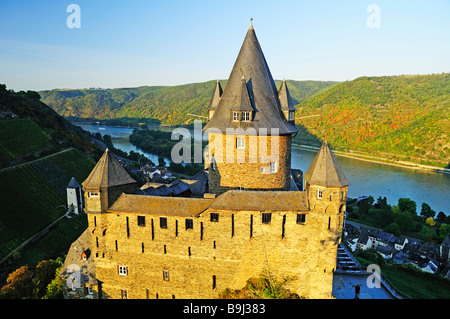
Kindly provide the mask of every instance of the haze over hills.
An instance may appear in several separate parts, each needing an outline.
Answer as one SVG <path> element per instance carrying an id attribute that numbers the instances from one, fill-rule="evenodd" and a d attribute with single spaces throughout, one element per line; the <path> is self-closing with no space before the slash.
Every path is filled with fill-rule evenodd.
<path id="1" fill-rule="evenodd" d="M 70 116 L 86 118 L 108 119 L 117 118 L 152 118 L 160 120 L 163 125 L 178 125 L 192 123 L 193 119 L 188 113 L 206 116 L 206 109 L 213 93 L 216 80 L 206 82 L 164 87 L 158 86 L 149 86 L 134 88 L 106 89 L 52 90 L 39 92 L 42 100 L 61 115 L 66 117 Z M 297 104 L 306 98 L 338 82 L 326 81 L 288 81 L 288 85 L 295 104 Z M 226 85 L 227 80 L 220 80 L 223 89 Z M 280 87 L 281 81 L 276 81 L 276 86 Z"/>
<path id="2" fill-rule="evenodd" d="M 382 156 L 394 156 L 398 159 L 427 164 L 447 166 L 449 156 L 449 118 L 450 76 L 448 72 L 443 74 L 366 77 L 344 82 L 318 81 L 287 81 L 289 90 L 297 109 L 296 118 L 315 114 L 319 116 L 297 120 L 297 126 L 300 132 L 293 140 L 299 144 L 320 145 L 320 141 L 326 139 L 337 150 L 354 150 Z M 206 116 L 206 109 L 213 92 L 215 81 L 164 87 L 159 86 L 113 89 L 52 90 L 39 92 L 42 100 L 63 116 L 103 119 L 126 118 L 151 118 L 159 120 L 163 125 L 180 125 L 192 123 L 193 119 L 188 113 Z M 223 89 L 227 81 L 220 81 Z M 276 81 L 276 86 L 280 87 L 280 81 Z"/>

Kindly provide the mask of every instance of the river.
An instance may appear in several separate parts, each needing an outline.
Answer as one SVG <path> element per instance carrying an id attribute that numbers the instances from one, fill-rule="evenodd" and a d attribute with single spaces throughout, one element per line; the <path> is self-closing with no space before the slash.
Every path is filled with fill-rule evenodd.
<path id="1" fill-rule="evenodd" d="M 414 200 L 417 204 L 417 213 L 420 214 L 421 204 L 426 201 L 435 212 L 443 211 L 446 215 L 450 215 L 450 175 L 438 172 L 400 167 L 378 163 L 364 161 L 337 155 L 337 159 L 346 177 L 351 184 L 348 191 L 348 197 L 357 197 L 365 195 L 372 195 L 375 199 L 380 196 L 386 196 L 389 204 L 396 205 L 399 198 L 405 197 Z M 132 150 L 143 154 L 153 162 L 158 164 L 158 156 L 141 150 L 129 142 L 129 136 L 132 132 L 132 128 L 93 125 L 91 124 L 73 123 L 90 132 L 111 135 L 114 146 L 127 152 Z M 317 152 L 304 150 L 293 146 L 292 151 L 292 168 L 297 168 L 306 172 Z M 172 128 L 155 125 L 148 128 L 172 131 Z M 169 165 L 170 159 L 165 158 L 165 162 Z"/>

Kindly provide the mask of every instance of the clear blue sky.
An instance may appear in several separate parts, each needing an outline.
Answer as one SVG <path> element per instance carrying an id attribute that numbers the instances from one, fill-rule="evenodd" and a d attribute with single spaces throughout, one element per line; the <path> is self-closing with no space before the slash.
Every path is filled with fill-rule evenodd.
<path id="1" fill-rule="evenodd" d="M 254 27 L 274 78 L 279 79 L 344 81 L 367 75 L 431 74 L 450 71 L 450 0 L 405 1 L 401 0 L 265 1 L 194 1 L 158 1 L 52 0 L 46 1 L 0 0 L 0 82 L 15 90 L 99 87 L 107 88 L 152 85 L 173 85 L 228 78 L 252 17 Z M 81 28 L 68 29 L 66 19 L 71 13 L 65 11 L 71 2 L 81 7 Z M 372 14 L 365 11 L 370 4 L 377 4 L 380 10 L 380 28 L 369 28 L 365 20 Z"/>

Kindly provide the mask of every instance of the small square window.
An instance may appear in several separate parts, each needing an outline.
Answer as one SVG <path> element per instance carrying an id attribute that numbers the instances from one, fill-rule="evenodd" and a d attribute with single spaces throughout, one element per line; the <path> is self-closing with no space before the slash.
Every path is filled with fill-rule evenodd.
<path id="1" fill-rule="evenodd" d="M 168 229 L 167 228 L 167 218 L 165 217 L 160 217 L 160 228 Z"/>
<path id="2" fill-rule="evenodd" d="M 137 218 L 137 222 L 138 226 L 140 226 L 144 227 L 145 225 L 145 216 L 138 216 Z"/>
<path id="3" fill-rule="evenodd" d="M 193 219 L 186 219 L 186 230 L 189 229 L 193 229 Z"/>
<path id="4" fill-rule="evenodd" d="M 270 224 L 271 222 L 271 213 L 262 213 L 262 223 L 266 224 Z"/>
<path id="5" fill-rule="evenodd" d="M 250 121 L 250 114 L 252 113 L 248 112 L 243 112 L 242 115 L 242 121 Z"/>
<path id="6" fill-rule="evenodd" d="M 120 275 L 127 276 L 127 267 L 125 266 L 118 266 L 118 274 Z"/>
<path id="7" fill-rule="evenodd" d="M 240 121 L 240 112 L 233 112 L 233 121 Z"/>
<path id="8" fill-rule="evenodd" d="M 318 190 L 317 193 L 317 197 L 318 199 L 322 199 L 322 190 Z"/>
<path id="9" fill-rule="evenodd" d="M 245 137 L 236 137 L 236 148 L 240 149 L 244 149 L 245 147 Z"/>
<path id="10" fill-rule="evenodd" d="M 163 273 L 163 280 L 165 281 L 169 281 L 170 279 L 169 275 L 169 271 L 168 270 L 164 270 Z"/>
<path id="11" fill-rule="evenodd" d="M 219 214 L 217 213 L 211 213 L 210 216 L 210 221 L 213 222 L 218 222 L 219 220 Z"/>
<path id="12" fill-rule="evenodd" d="M 306 215 L 304 214 L 297 214 L 297 218 L 296 223 L 299 224 L 303 224 L 305 223 L 305 219 Z"/>

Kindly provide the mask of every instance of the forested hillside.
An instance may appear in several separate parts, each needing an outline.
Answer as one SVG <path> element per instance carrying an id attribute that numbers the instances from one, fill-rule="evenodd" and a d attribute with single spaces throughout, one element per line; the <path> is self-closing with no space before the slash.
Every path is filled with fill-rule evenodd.
<path id="1" fill-rule="evenodd" d="M 367 77 L 363 77 L 347 82 L 340 83 L 303 101 L 297 107 L 296 117 L 318 114 L 320 116 L 301 119 L 296 123 L 304 126 L 294 140 L 298 143 L 318 145 L 319 141 L 325 139 L 331 144 L 334 149 L 349 150 L 357 150 L 384 156 L 395 155 L 397 159 L 408 160 L 425 164 L 439 164 L 443 166 L 447 165 L 450 157 L 450 73 L 429 75 Z"/>
<path id="2" fill-rule="evenodd" d="M 39 92 L 42 100 L 61 115 L 67 117 L 72 116 L 86 118 L 106 119 L 117 118 L 152 118 L 160 120 L 165 125 L 176 125 L 192 123 L 193 119 L 188 113 L 206 116 L 206 109 L 213 93 L 216 81 L 164 87 L 153 86 L 147 87 L 112 89 L 54 90 Z M 292 96 L 295 104 L 337 82 L 313 81 L 287 81 Z M 220 81 L 224 89 L 227 81 Z M 280 86 L 281 82 L 276 80 L 276 86 Z"/>

